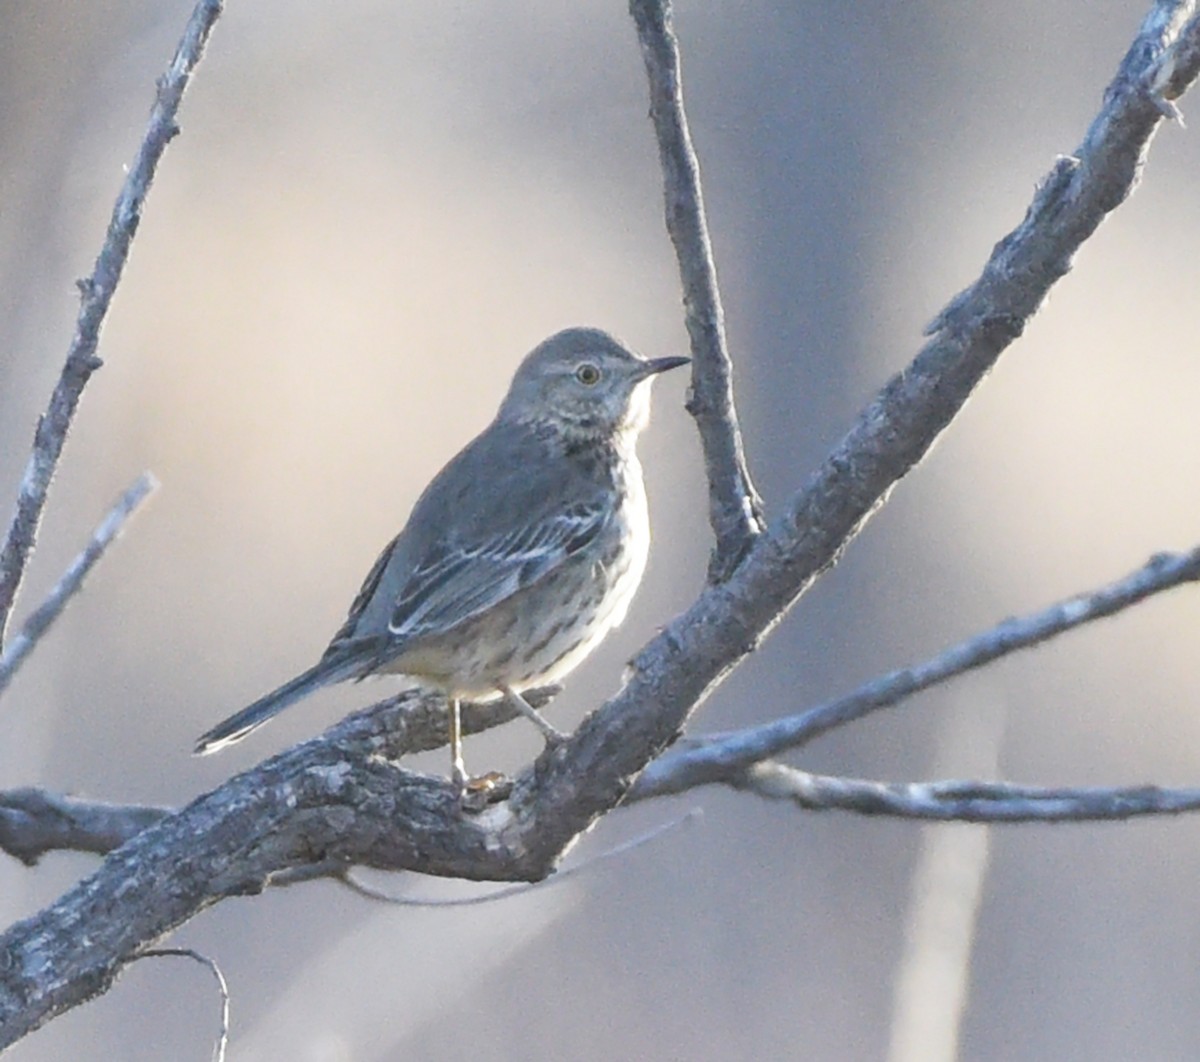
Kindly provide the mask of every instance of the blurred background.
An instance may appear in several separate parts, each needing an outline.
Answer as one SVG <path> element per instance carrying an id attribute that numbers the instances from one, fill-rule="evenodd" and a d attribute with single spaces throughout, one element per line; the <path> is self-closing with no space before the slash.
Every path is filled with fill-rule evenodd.
<path id="1" fill-rule="evenodd" d="M 181 114 L 100 347 L 107 366 L 92 381 L 58 476 L 19 614 L 36 605 L 119 491 L 148 467 L 164 485 L 4 698 L 0 786 L 41 785 L 97 798 L 179 804 L 393 687 L 329 690 L 218 758 L 192 759 L 194 735 L 316 659 L 371 564 L 431 474 L 491 417 L 515 363 L 538 340 L 569 323 L 600 324 L 655 357 L 686 348 L 638 45 L 620 2 L 230 2 Z M 237 1062 L 591 1058 L 1190 1059 L 1200 1056 L 1200 820 L 980 830 L 812 814 L 708 789 L 612 815 L 573 854 L 583 859 L 699 806 L 703 820 L 554 888 L 482 908 L 408 909 L 376 905 L 328 883 L 222 903 L 172 938 L 218 959 L 231 985 Z M 703 167 L 750 462 L 772 512 L 800 485 L 884 380 L 914 356 L 923 324 L 974 275 L 1058 154 L 1075 148 L 1148 4 L 1145 0 L 728 4 L 678 0 L 689 112 Z M 1153 552 L 1195 544 L 1199 366 L 1194 325 L 1200 138 L 1173 125 L 1159 133 L 1141 190 L 1087 245 L 1072 272 L 929 458 L 765 646 L 714 694 L 694 723 L 698 731 L 749 724 L 809 706 L 998 621 L 1124 574 Z M 73 281 L 89 271 L 161 73 L 191 8 L 187 0 L 5 0 L 0 35 L 0 493 L 6 521 L 34 427 L 62 363 L 78 307 Z M 1200 597 L 1186 589 L 825 739 L 795 761 L 814 771 L 899 780 L 990 774 L 1040 784 L 1200 783 L 1195 641 Z M 700 458 L 680 379 L 665 379 L 643 447 L 657 545 L 628 623 L 574 676 L 551 716 L 568 727 L 617 687 L 623 661 L 698 592 L 709 546 Z M 202 968 L 158 963 L 133 966 L 114 990 L 17 1045 L 14 1060 L 207 1058 L 218 1002 Z M 59 853 L 34 870 L 0 861 L 0 907 L 5 925 L 48 904 L 96 863 Z M 472 767 L 517 770 L 539 749 L 534 728 L 517 724 L 467 743 Z M 401 876 L 382 885 L 428 898 L 474 894 L 463 884 Z"/>

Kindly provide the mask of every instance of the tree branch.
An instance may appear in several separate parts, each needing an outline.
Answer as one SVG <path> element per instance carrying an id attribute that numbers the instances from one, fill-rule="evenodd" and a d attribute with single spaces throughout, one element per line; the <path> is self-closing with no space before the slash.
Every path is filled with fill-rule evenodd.
<path id="1" fill-rule="evenodd" d="M 1146 86 L 1171 38 L 1163 18 L 1188 6 L 1160 1 L 1142 28 L 1075 160 L 1059 164 L 1039 190 L 1025 222 L 999 245 L 979 282 L 940 317 L 934 335 L 909 367 L 889 383 L 782 516 L 757 537 L 727 581 L 707 586 L 695 603 L 639 652 L 624 690 L 586 719 L 569 742 L 546 752 L 515 783 L 506 798 L 475 815 L 465 813 L 449 783 L 399 769 L 390 761 L 407 748 L 405 712 L 396 713 L 395 732 L 371 730 L 383 713 L 354 716 L 320 738 L 283 753 L 140 832 L 52 906 L 9 929 L 0 943 L 0 1046 L 11 1042 L 50 1017 L 103 990 L 126 962 L 182 922 L 223 897 L 260 889 L 287 868 L 342 862 L 483 880 L 522 881 L 546 877 L 579 834 L 623 799 L 640 771 L 675 738 L 696 706 L 755 645 L 848 543 L 897 481 L 923 456 L 1069 264 L 1076 249 L 1133 187 L 1149 141 L 1164 114 Z"/>
<path id="2" fill-rule="evenodd" d="M 0 848 L 29 866 L 35 865 L 45 853 L 57 850 L 71 850 L 105 855 L 174 810 L 168 808 L 95 802 L 54 794 L 38 788 L 24 788 L 0 793 Z"/>
<path id="3" fill-rule="evenodd" d="M 812 709 L 759 726 L 680 743 L 645 769 L 627 799 L 637 800 L 685 791 L 700 785 L 718 783 L 739 785 L 751 767 L 779 753 L 805 745 L 822 735 L 1012 653 L 1031 648 L 1078 627 L 1115 614 L 1157 594 L 1200 579 L 1200 546 L 1187 553 L 1155 555 L 1141 568 L 1105 587 L 1068 598 L 1038 613 L 1005 620 L 993 628 L 949 648 L 926 662 L 877 677 L 845 696 Z"/>
<path id="4" fill-rule="evenodd" d="M 81 304 L 75 331 L 65 363 L 44 415 L 39 419 L 30 456 L 19 490 L 15 511 L 0 554 L 0 647 L 3 641 L 29 557 L 33 551 L 48 492 L 82 393 L 93 372 L 103 364 L 96 354 L 100 330 L 121 277 L 156 169 L 169 141 L 177 134 L 176 114 L 191 75 L 222 8 L 222 0 L 199 0 L 170 65 L 160 80 L 148 128 L 114 206 L 106 237 L 89 278 L 80 281 Z"/>
<path id="5" fill-rule="evenodd" d="M 679 793 L 707 784 L 724 784 L 775 799 L 787 799 L 809 810 L 843 810 L 908 817 L 952 818 L 967 789 L 980 806 L 967 815 L 969 821 L 1067 821 L 1193 811 L 1198 790 L 1157 788 L 1037 789 L 969 782 L 898 785 L 814 775 L 769 761 L 769 757 L 804 745 L 826 733 L 1005 656 L 1040 645 L 1054 637 L 1119 612 L 1167 590 L 1200 580 L 1200 549 L 1183 554 L 1159 554 L 1131 574 L 1104 587 L 1069 598 L 1030 616 L 1009 619 L 915 666 L 887 673 L 840 699 L 762 726 L 680 743 L 648 766 L 624 799 L 626 804 Z M 0 793 L 0 849 L 31 865 L 47 851 L 64 849 L 106 854 L 173 811 L 165 808 L 97 803 L 54 795 L 37 788 Z M 375 742 L 390 734 L 388 745 L 373 751 L 395 761 L 403 755 L 443 747 L 447 732 L 445 705 L 439 698 L 406 692 L 355 714 L 330 731 L 333 739 Z M 508 722 L 515 714 L 506 704 L 466 705 L 463 726 L 470 734 Z M 338 862 L 306 874 L 299 866 L 289 869 L 289 881 L 340 874 L 345 864 Z M 535 705 L 541 708 L 557 690 L 549 689 L 528 694 Z"/>
<path id="6" fill-rule="evenodd" d="M 30 787 L 0 792 L 0 849 L 31 866 L 49 851 L 68 850 L 106 854 L 162 819 L 180 810 L 163 806 L 124 805 L 84 800 Z M 394 762 L 406 755 L 438 749 L 447 744 L 448 718 L 445 702 L 439 697 L 408 690 L 351 714 L 326 733 L 331 740 L 349 743 Z M 518 713 L 504 701 L 462 705 L 462 726 L 465 734 L 479 733 L 512 720 Z M 312 865 L 288 874 L 288 882 L 341 874 L 345 864 L 338 862 L 309 872 Z M 543 707 L 558 691 L 558 687 L 526 691 L 525 700 L 537 709 Z M 254 776 L 252 771 L 236 780 Z"/>
<path id="7" fill-rule="evenodd" d="M 158 484 L 152 475 L 144 473 L 117 501 L 93 534 L 86 547 L 75 559 L 44 601 L 28 618 L 17 635 L 0 651 L 0 694 L 4 691 L 20 666 L 62 612 L 72 597 L 80 590 L 87 575 L 119 535 L 128 521 Z"/>
<path id="8" fill-rule="evenodd" d="M 1002 783 L 951 780 L 901 784 L 816 775 L 771 761 L 754 765 L 729 784 L 768 799 L 789 801 L 808 811 L 840 810 L 865 815 L 924 820 L 1003 824 L 1123 821 L 1136 817 L 1174 815 L 1200 810 L 1200 788 L 1167 789 L 1150 785 L 1120 788 L 1094 787 L 1033 787 Z"/>
<path id="9" fill-rule="evenodd" d="M 108 856 L 99 869 L 44 911 L 8 929 L 0 946 L 0 1047 L 6 1046 L 60 1011 L 102 992 L 125 964 L 185 920 L 224 897 L 259 892 L 280 872 L 321 862 L 328 867 L 358 865 L 500 881 L 535 880 L 550 872 L 527 840 L 538 829 L 536 799 L 515 797 L 478 815 L 463 813 L 456 788 L 447 781 L 402 770 L 392 762 L 405 750 L 421 748 L 431 736 L 430 722 L 438 717 L 443 723 L 437 741 L 444 741 L 444 707 L 436 696 L 413 691 L 375 710 L 350 717 L 318 739 L 300 745 L 235 778 L 176 813 L 157 819 Z"/>
<path id="10" fill-rule="evenodd" d="M 629 8 L 635 24 L 649 82 L 652 120 L 656 134 L 664 180 L 666 226 L 676 251 L 683 291 L 686 322 L 693 356 L 692 385 L 688 406 L 701 437 L 709 485 L 709 514 L 715 542 L 708 573 L 710 583 L 725 580 L 763 529 L 762 503 L 753 486 L 745 460 L 733 393 L 732 363 L 728 354 L 721 301 L 703 203 L 698 161 L 692 144 L 683 102 L 678 44 L 673 31 L 670 0 L 631 0 Z"/>
<path id="11" fill-rule="evenodd" d="M 1172 103 L 1184 93 L 1195 78 L 1200 67 L 1200 14 L 1193 14 L 1164 51 L 1156 67 L 1147 78 L 1149 89 L 1161 99 Z M 1178 5 L 1177 18 L 1184 18 L 1193 7 L 1194 3 Z M 1169 118 L 1178 116 L 1172 111 L 1168 111 Z"/>

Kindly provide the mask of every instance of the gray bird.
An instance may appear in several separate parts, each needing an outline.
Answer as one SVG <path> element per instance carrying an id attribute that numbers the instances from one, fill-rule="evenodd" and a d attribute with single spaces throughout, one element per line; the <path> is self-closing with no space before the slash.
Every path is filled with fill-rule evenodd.
<path id="1" fill-rule="evenodd" d="M 650 383 L 657 374 L 688 363 L 682 356 L 645 360 L 601 330 L 572 327 L 545 340 L 522 360 L 495 420 L 440 471 L 419 498 L 404 528 L 379 556 L 327 650 L 313 667 L 209 730 L 197 741 L 196 752 L 203 755 L 235 742 L 290 705 L 326 684 L 386 673 L 402 674 L 445 694 L 450 707 L 450 737 L 453 777 L 461 787 L 468 782 L 462 759 L 459 702 L 505 699 L 537 725 L 548 741 L 562 737 L 521 695 L 523 691 L 557 682 L 581 662 L 624 617 L 644 572 L 650 539 L 643 475 L 634 445 L 649 416 Z"/>

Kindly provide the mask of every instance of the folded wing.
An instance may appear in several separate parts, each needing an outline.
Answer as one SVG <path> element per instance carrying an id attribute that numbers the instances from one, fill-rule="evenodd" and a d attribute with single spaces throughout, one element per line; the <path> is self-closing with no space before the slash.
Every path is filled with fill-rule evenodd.
<path id="1" fill-rule="evenodd" d="M 432 554 L 411 576 L 396 597 L 388 630 L 395 637 L 407 639 L 452 628 L 492 608 L 513 595 L 543 579 L 593 542 L 611 517 L 611 512 L 598 503 L 578 504 L 507 533 L 472 544 L 450 545 Z"/>

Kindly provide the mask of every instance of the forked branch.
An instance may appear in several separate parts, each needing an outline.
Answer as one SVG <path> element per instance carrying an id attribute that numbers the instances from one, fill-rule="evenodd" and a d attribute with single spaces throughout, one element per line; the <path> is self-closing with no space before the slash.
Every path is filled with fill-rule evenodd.
<path id="1" fill-rule="evenodd" d="M 1108 91 L 1101 111 L 1075 154 L 1057 164 L 1038 190 L 1025 221 L 999 244 L 980 279 L 938 316 L 929 341 L 909 366 L 892 379 L 776 521 L 738 546 L 739 562 L 717 565 L 719 578 L 640 652 L 622 691 L 585 720 L 569 742 L 542 755 L 500 801 L 478 814 L 465 814 L 452 785 L 396 767 L 438 708 L 416 693 L 391 708 L 353 716 L 321 737 L 276 756 L 139 832 L 51 907 L 9 929 L 0 944 L 7 961 L 0 970 L 0 1044 L 10 1043 L 54 1015 L 105 989 L 123 966 L 172 929 L 223 897 L 262 889 L 283 872 L 355 864 L 495 881 L 535 880 L 547 876 L 581 832 L 627 797 L 636 777 L 675 739 L 702 700 L 772 628 L 822 571 L 829 567 L 899 480 L 922 458 L 1068 267 L 1077 249 L 1134 187 L 1153 134 L 1200 65 L 1192 3 L 1157 0 Z M 668 32 L 666 5 L 635 2 L 645 52 L 671 48 L 653 37 Z M 726 455 L 708 465 L 728 477 L 732 420 L 714 429 Z M 977 807 L 989 793 L 932 793 L 930 800 L 971 799 Z M 707 275 L 716 284 L 707 243 L 699 239 L 687 253 L 708 256 Z M 654 99 L 678 96 L 676 84 L 651 84 Z M 699 195 L 674 209 L 700 213 Z M 671 157 L 664 166 L 686 172 L 686 161 Z M 690 218 L 693 233 L 705 232 L 702 217 Z M 667 72 L 648 62 L 652 82 Z M 731 495 L 730 480 L 712 491 Z M 736 488 L 752 498 L 748 478 Z"/>

